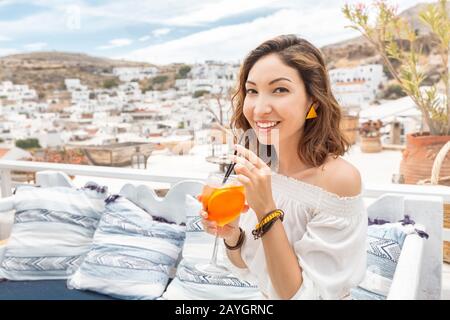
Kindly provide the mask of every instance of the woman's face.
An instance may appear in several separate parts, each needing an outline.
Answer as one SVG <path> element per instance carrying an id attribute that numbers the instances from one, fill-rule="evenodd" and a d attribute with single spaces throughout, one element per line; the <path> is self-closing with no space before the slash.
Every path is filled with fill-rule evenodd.
<path id="1" fill-rule="evenodd" d="M 305 121 L 306 115 L 312 102 L 306 91 L 304 83 L 296 69 L 284 64 L 277 54 L 270 54 L 258 60 L 251 69 L 248 76 L 246 84 L 246 96 L 244 102 L 243 111 L 246 118 L 255 132 L 260 143 L 269 145 L 274 144 L 292 139 L 299 140 L 302 132 Z"/>

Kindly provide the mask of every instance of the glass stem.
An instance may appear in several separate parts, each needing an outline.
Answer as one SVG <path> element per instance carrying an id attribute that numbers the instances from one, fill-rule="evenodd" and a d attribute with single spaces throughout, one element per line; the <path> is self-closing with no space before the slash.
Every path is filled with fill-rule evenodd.
<path id="1" fill-rule="evenodd" d="M 211 265 L 216 266 L 217 266 L 217 259 L 219 236 L 216 234 L 214 245 L 213 252 L 211 260 Z"/>

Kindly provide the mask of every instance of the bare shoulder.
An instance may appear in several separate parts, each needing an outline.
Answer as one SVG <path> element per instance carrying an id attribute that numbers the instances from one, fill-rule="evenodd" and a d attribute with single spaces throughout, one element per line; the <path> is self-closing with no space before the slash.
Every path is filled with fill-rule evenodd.
<path id="1" fill-rule="evenodd" d="M 341 197 L 350 197 L 358 195 L 361 193 L 361 178 L 359 170 L 347 161 L 340 157 L 334 158 L 330 157 L 324 165 L 320 167 L 319 173 L 319 183 L 322 188 Z"/>

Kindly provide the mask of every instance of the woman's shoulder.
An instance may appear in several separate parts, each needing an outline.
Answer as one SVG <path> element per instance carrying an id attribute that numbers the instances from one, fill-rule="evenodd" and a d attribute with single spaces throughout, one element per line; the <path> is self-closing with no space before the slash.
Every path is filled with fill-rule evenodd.
<path id="1" fill-rule="evenodd" d="M 308 169 L 298 174 L 288 176 L 274 172 L 272 183 L 275 189 L 276 193 L 286 197 L 287 196 L 291 198 L 308 202 L 312 205 L 316 204 L 317 198 L 321 202 L 327 202 L 337 204 L 341 204 L 346 206 L 352 203 L 357 203 L 361 197 L 362 184 L 360 174 L 357 168 L 342 158 L 332 158 L 330 157 L 323 166 Z"/>
<path id="2" fill-rule="evenodd" d="M 360 173 L 358 169 L 346 160 L 340 157 L 332 157 L 330 156 L 324 164 L 317 169 L 316 176 L 316 184 L 323 189 L 340 197 L 353 197 L 359 195 L 361 192 L 362 185 Z"/>

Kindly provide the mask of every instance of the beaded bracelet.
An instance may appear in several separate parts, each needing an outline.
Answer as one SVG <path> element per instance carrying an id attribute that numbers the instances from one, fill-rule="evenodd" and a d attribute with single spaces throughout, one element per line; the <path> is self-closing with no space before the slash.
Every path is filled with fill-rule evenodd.
<path id="1" fill-rule="evenodd" d="M 259 229 L 270 221 L 278 216 L 283 214 L 283 211 L 279 209 L 274 209 L 276 210 L 271 211 L 267 214 L 265 216 L 255 227 L 255 229 Z"/>
<path id="2" fill-rule="evenodd" d="M 270 212 L 262 219 L 260 223 L 258 223 L 252 233 L 254 235 L 254 239 L 256 240 L 262 237 L 272 226 L 279 218 L 282 222 L 284 217 L 284 213 L 281 209 L 277 209 Z"/>
<path id="3" fill-rule="evenodd" d="M 240 228 L 239 226 L 240 234 L 238 240 L 236 244 L 237 245 L 232 246 L 228 245 L 225 240 L 225 239 L 223 240 L 224 242 L 225 247 L 229 250 L 236 250 L 240 248 L 243 244 L 245 239 L 245 231 Z"/>

